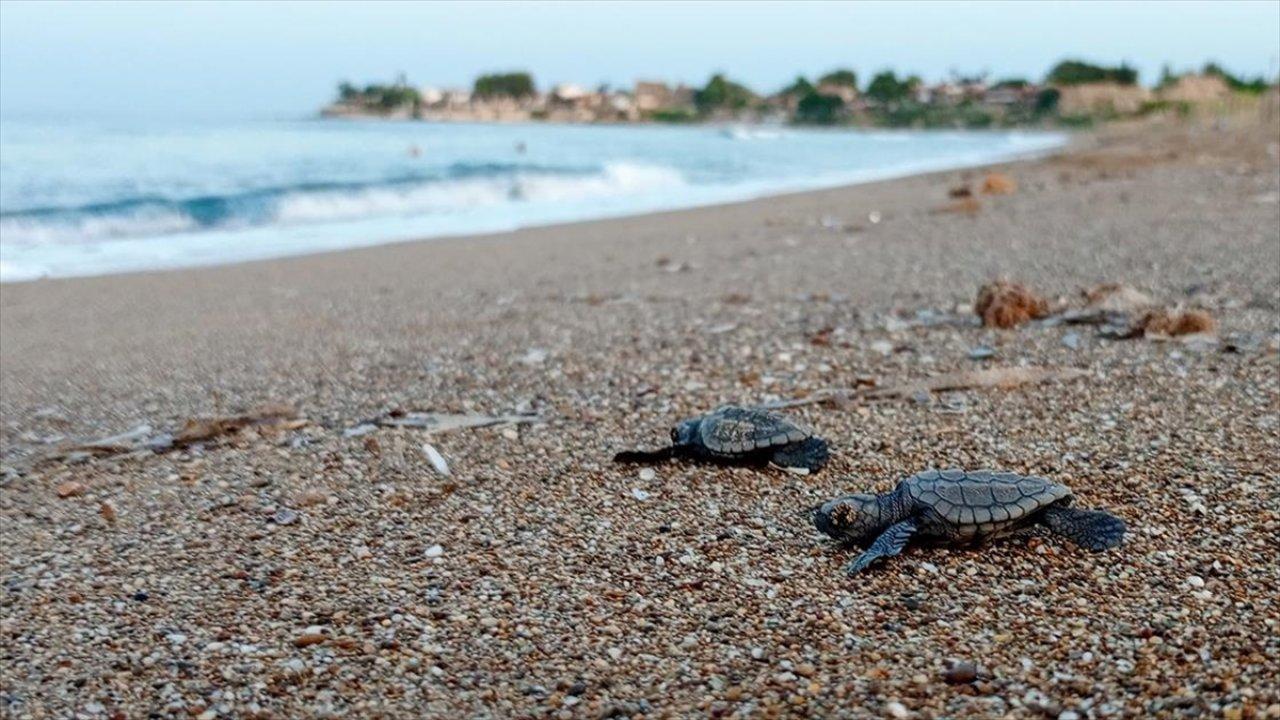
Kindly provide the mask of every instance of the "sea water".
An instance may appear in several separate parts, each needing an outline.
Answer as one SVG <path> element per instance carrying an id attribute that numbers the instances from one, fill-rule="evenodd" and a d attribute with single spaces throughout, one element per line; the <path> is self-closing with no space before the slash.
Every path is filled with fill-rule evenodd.
<path id="1" fill-rule="evenodd" d="M 0 122 L 0 281 L 87 275 L 243 261 L 414 239 L 502 231 L 523 227 L 697 206 L 980 164 L 1042 153 L 1063 143 L 1061 134 L 1020 132 L 805 130 L 786 127 L 606 126 L 307 120 L 224 123 L 161 122 L 128 124 Z"/>

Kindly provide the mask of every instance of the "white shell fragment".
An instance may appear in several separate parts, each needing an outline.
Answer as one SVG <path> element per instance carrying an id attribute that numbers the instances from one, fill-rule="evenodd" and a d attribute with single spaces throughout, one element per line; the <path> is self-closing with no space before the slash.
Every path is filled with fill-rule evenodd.
<path id="1" fill-rule="evenodd" d="M 452 476 L 448 463 L 445 459 L 434 446 L 428 443 L 423 443 L 422 449 L 438 474 L 444 477 Z"/>

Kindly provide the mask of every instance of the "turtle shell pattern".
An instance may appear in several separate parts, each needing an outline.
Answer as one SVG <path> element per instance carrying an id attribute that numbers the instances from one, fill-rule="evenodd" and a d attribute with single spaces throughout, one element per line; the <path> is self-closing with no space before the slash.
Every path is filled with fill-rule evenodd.
<path id="1" fill-rule="evenodd" d="M 915 509 L 929 515 L 934 522 L 948 527 L 934 528 L 961 541 L 997 536 L 1023 525 L 1036 512 L 1055 503 L 1068 502 L 1072 494 L 1067 487 L 1039 477 L 981 470 L 971 471 L 953 469 L 925 471 L 904 480 L 898 487 L 912 499 Z"/>
<path id="2" fill-rule="evenodd" d="M 706 448 L 713 453 L 726 456 L 738 456 L 803 441 L 812 435 L 811 431 L 778 414 L 758 409 L 726 406 L 717 409 L 703 417 L 699 426 L 699 439 Z"/>

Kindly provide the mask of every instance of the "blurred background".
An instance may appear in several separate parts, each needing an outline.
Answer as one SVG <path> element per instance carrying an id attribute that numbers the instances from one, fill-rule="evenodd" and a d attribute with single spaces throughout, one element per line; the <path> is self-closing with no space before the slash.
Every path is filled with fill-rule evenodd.
<path id="1" fill-rule="evenodd" d="M 1059 146 L 1065 131 L 1123 117 L 1185 110 L 1192 104 L 1246 105 L 1263 96 L 1276 77 L 1280 5 L 1270 2 L 1099 3 L 255 3 L 7 2 L 0 6 L 0 173 L 0 280 L 14 280 L 226 262 L 432 236 L 455 235 L 704 204 L 1020 157 Z"/>

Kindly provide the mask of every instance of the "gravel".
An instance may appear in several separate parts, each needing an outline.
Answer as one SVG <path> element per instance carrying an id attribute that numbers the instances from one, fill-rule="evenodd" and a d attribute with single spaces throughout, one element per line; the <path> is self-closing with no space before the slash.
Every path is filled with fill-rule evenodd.
<path id="1" fill-rule="evenodd" d="M 1280 199 L 1279 149 L 1274 129 L 1226 126 L 1087 136 L 1067 156 L 1003 167 L 1020 190 L 985 202 L 975 217 L 930 212 L 966 174 L 957 172 L 676 213 L 202 270 L 3 286 L 0 290 L 0 407 L 2 411 L 0 713 L 7 717 L 469 716 L 1280 717 L 1277 460 L 1280 454 Z M 1132 529 L 1122 549 L 1090 555 L 1046 534 L 971 551 L 915 548 L 852 581 L 840 572 L 851 552 L 831 545 L 811 527 L 804 510 L 841 492 L 886 490 L 911 471 L 955 465 L 1042 474 L 1070 485 L 1084 505 L 1116 512 Z M 975 347 L 993 351 L 980 365 L 1065 366 L 1086 371 L 1080 380 L 880 402 L 808 405 L 787 410 L 833 442 L 831 466 L 817 474 L 668 463 L 643 476 L 608 460 L 619 449 L 663 444 L 672 421 L 729 401 L 760 402 L 973 369 Z M 1239 348 L 1099 337 L 1093 327 L 1033 323 L 1009 332 L 978 328 L 968 312 L 978 285 L 1002 274 L 1069 304 L 1096 282 L 1127 282 L 1163 302 L 1209 309 Z M 248 428 L 221 443 L 41 463 L 62 438 L 102 438 L 141 424 L 176 430 L 186 418 L 275 401 L 294 403 L 311 423 L 280 434 Z M 438 432 L 360 424 L 394 410 L 494 414 L 537 412 L 546 422 Z M 446 478 L 421 449 L 427 438 L 451 469 Z"/>

